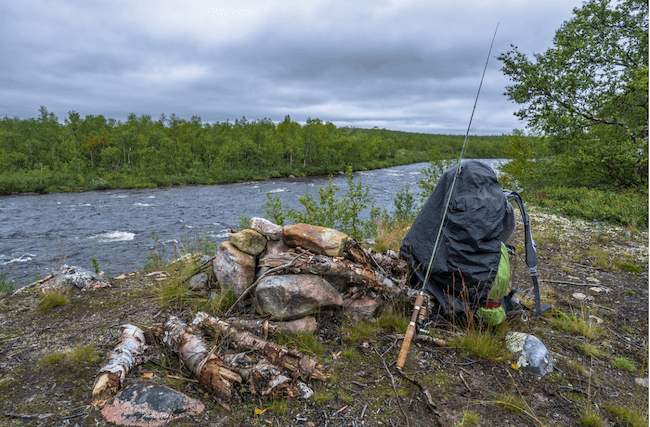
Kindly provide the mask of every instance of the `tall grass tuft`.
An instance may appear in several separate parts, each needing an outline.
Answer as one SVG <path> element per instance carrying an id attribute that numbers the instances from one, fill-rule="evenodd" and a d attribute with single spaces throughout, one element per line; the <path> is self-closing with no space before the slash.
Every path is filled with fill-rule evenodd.
<path id="1" fill-rule="evenodd" d="M 68 301 L 65 295 L 60 292 L 53 292 L 45 294 L 40 301 L 37 309 L 40 314 L 45 314 L 51 311 L 55 307 L 65 305 Z"/>

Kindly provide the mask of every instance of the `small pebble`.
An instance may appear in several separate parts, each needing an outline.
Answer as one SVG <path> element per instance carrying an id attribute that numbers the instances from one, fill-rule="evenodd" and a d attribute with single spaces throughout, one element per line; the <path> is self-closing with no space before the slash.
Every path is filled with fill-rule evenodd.
<path id="1" fill-rule="evenodd" d="M 573 298 L 580 300 L 584 300 L 588 297 L 584 294 L 582 293 L 574 293 L 572 294 Z"/>

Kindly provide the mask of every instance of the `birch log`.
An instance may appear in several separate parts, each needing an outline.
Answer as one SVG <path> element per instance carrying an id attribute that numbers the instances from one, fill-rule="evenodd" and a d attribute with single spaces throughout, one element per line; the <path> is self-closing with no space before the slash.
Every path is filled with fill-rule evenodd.
<path id="1" fill-rule="evenodd" d="M 144 334 L 142 330 L 135 326 L 130 324 L 122 325 L 123 330 L 120 340 L 114 349 L 110 354 L 108 363 L 101 368 L 95 381 L 92 393 L 93 401 L 93 406 L 97 409 L 103 406 L 110 397 L 117 392 L 125 379 L 128 372 L 132 367 L 144 361 L 142 354 L 146 348 Z"/>
<path id="2" fill-rule="evenodd" d="M 201 336 L 195 334 L 191 328 L 177 317 L 171 316 L 165 324 L 162 336 L 162 342 L 170 348 L 178 352 L 181 359 L 199 382 L 223 397 L 230 397 L 233 383 L 242 381 L 241 376 L 231 370 L 219 356 L 209 351 L 205 341 Z"/>
<path id="3" fill-rule="evenodd" d="M 265 358 L 274 365 L 279 367 L 283 367 L 288 370 L 294 375 L 306 381 L 310 379 L 316 379 L 323 380 L 327 379 L 326 370 L 319 361 L 308 356 L 302 354 L 296 350 L 291 350 L 260 338 L 248 332 L 242 332 L 235 329 L 228 323 L 208 315 L 202 312 L 198 312 L 193 323 L 203 329 L 208 329 L 214 332 L 219 336 L 231 335 L 232 344 L 237 347 L 240 351 L 247 351 L 251 350 L 259 352 Z"/>

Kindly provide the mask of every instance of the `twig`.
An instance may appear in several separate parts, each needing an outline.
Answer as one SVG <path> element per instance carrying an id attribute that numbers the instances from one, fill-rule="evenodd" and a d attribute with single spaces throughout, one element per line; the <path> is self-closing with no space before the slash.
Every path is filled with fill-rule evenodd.
<path id="1" fill-rule="evenodd" d="M 48 275 L 41 279 L 31 283 L 23 287 L 16 290 L 12 293 L 12 296 L 18 293 L 22 292 L 26 289 L 36 285 L 41 284 L 46 281 L 54 277 L 54 274 L 48 274 Z"/>
<path id="2" fill-rule="evenodd" d="M 348 408 L 348 405 L 346 405 L 344 406 L 335 412 L 332 416 L 335 416 L 342 412 Z"/>
<path id="3" fill-rule="evenodd" d="M 552 283 L 559 284 L 563 284 L 581 286 L 595 286 L 594 284 L 584 283 L 580 283 L 564 281 L 550 280 L 540 280 L 540 282 Z"/>
<path id="4" fill-rule="evenodd" d="M 436 420 L 441 427 L 446 427 L 438 410 L 437 406 L 433 400 L 431 395 L 427 388 L 418 380 L 411 377 L 401 370 L 397 369 L 401 376 L 414 384 L 420 389 L 426 400 L 427 406 L 431 411 L 433 413 Z"/>
<path id="5" fill-rule="evenodd" d="M 56 414 L 50 413 L 43 414 L 41 415 L 37 415 L 19 414 L 15 413 L 3 412 L 3 415 L 9 417 L 25 419 L 43 419 L 51 417 L 55 415 Z"/>
<path id="6" fill-rule="evenodd" d="M 408 417 L 403 408 L 396 388 L 394 378 L 387 365 L 386 364 L 385 360 L 382 355 L 378 352 L 376 348 L 374 350 L 376 354 L 380 357 L 389 376 L 391 380 L 393 389 L 396 397 L 397 402 L 405 418 L 406 423 L 407 427 L 409 427 L 410 426 Z"/>
<path id="7" fill-rule="evenodd" d="M 471 393 L 472 390 L 470 388 L 467 384 L 461 372 L 459 375 L 464 384 L 468 391 L 469 392 Z"/>
<path id="8" fill-rule="evenodd" d="M 305 250 L 287 263 L 283 265 L 273 268 L 267 271 L 263 274 L 252 284 L 247 288 L 231 306 L 224 315 L 224 317 L 229 315 L 232 310 L 244 297 L 254 289 L 261 280 L 263 278 L 269 274 L 273 272 L 287 267 L 294 263 L 296 260 L 309 251 Z"/>
<path id="9" fill-rule="evenodd" d="M 182 283 L 188 282 L 192 277 L 201 271 L 207 268 L 212 261 L 217 257 L 215 256 L 206 261 L 200 266 L 190 275 L 181 282 Z"/>

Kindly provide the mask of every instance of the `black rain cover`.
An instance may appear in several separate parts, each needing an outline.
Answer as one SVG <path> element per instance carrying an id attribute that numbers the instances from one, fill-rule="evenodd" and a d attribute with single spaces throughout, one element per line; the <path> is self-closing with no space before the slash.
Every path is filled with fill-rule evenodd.
<path id="1" fill-rule="evenodd" d="M 485 304 L 493 281 L 496 275 L 501 255 L 501 241 L 507 202 L 493 170 L 487 165 L 477 161 L 464 161 L 455 185 L 435 258 L 432 265 L 426 290 L 435 297 L 443 314 L 463 318 L 463 314 Z M 458 168 L 457 164 L 443 173 L 431 195 L 427 200 L 402 243 L 399 255 L 408 261 L 414 273 L 413 281 L 418 287 L 423 283 L 441 223 L 448 195 Z M 469 302 L 470 307 L 466 306 L 465 301 Z"/>

